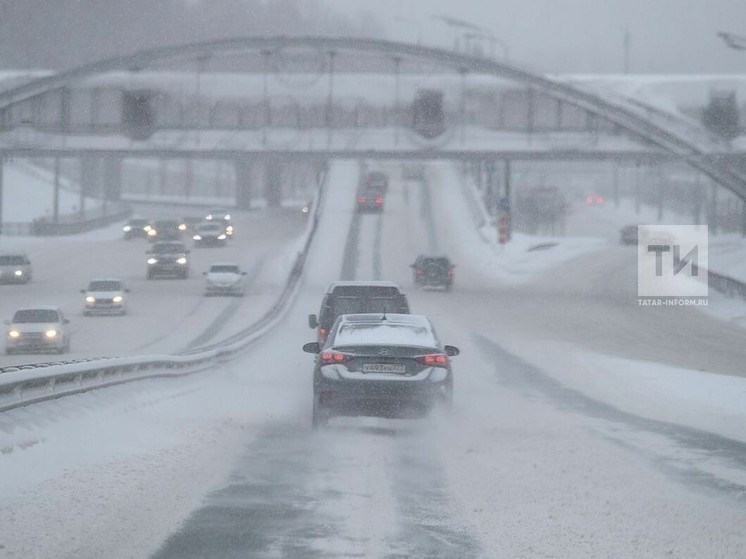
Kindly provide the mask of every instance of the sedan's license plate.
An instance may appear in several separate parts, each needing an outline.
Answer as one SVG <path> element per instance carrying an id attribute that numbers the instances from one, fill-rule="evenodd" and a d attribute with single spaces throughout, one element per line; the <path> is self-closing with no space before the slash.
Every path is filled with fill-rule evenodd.
<path id="1" fill-rule="evenodd" d="M 362 367 L 362 373 L 396 373 L 401 374 L 406 372 L 406 366 L 403 364 L 396 364 L 374 363 L 364 363 Z"/>

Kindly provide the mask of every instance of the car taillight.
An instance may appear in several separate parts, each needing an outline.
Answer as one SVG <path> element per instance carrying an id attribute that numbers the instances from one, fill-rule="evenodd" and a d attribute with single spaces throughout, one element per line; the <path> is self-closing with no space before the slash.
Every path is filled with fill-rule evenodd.
<path id="1" fill-rule="evenodd" d="M 586 204 L 593 204 L 593 197 L 591 196 L 587 196 L 586 199 Z"/>
<path id="2" fill-rule="evenodd" d="M 358 197 L 357 200 L 357 202 L 362 204 L 367 202 L 367 198 L 365 197 Z"/>
<path id="3" fill-rule="evenodd" d="M 416 275 L 422 275 L 424 274 L 424 270 L 418 269 L 415 270 Z"/>
<path id="4" fill-rule="evenodd" d="M 603 196 L 599 196 L 598 198 L 597 196 L 597 203 L 600 205 L 604 204 L 604 198 Z"/>
<path id="5" fill-rule="evenodd" d="M 320 361 L 321 365 L 340 364 L 344 363 L 350 360 L 352 357 L 343 353 L 338 352 L 334 351 L 330 351 L 326 352 L 322 352 L 320 356 Z"/>
<path id="6" fill-rule="evenodd" d="M 375 202 L 377 203 L 375 204 L 381 205 L 383 202 L 383 197 L 381 196 L 377 196 Z"/>
<path id="7" fill-rule="evenodd" d="M 416 357 L 417 362 L 424 365 L 431 367 L 446 367 L 448 363 L 448 359 L 446 355 L 441 353 L 435 353 L 423 355 Z"/>
<path id="8" fill-rule="evenodd" d="M 452 276 L 454 272 L 453 268 L 449 268 L 447 271 L 448 276 Z"/>

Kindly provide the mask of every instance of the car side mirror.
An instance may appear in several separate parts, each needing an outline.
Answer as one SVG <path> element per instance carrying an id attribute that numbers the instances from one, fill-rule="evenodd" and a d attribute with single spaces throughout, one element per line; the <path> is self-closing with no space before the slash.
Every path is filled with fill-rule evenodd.
<path id="1" fill-rule="evenodd" d="M 3 319 L 3 323 L 7 325 L 11 324 L 11 321 L 9 319 L 5 319 L 4 321 Z"/>
<path id="2" fill-rule="evenodd" d="M 185 254 L 190 254 L 191 251 L 187 249 L 186 251 L 185 249 Z"/>
<path id="3" fill-rule="evenodd" d="M 206 276 L 208 273 L 209 272 L 202 272 L 202 275 Z"/>
<path id="4" fill-rule="evenodd" d="M 69 324 L 70 322 L 70 320 L 68 319 L 63 319 L 63 324 Z"/>
<path id="5" fill-rule="evenodd" d="M 310 328 L 315 328 L 319 325 L 318 324 L 317 318 L 315 314 L 310 314 L 308 317 L 308 323 Z"/>
<path id="6" fill-rule="evenodd" d="M 152 250 L 148 250 L 147 252 L 146 250 L 146 254 L 153 254 L 153 251 Z"/>
<path id="7" fill-rule="evenodd" d="M 247 272 L 242 272 L 241 275 L 246 276 L 247 274 Z"/>
<path id="8" fill-rule="evenodd" d="M 84 293 L 85 295 L 86 291 L 85 289 L 81 289 L 80 291 L 83 295 Z"/>
<path id="9" fill-rule="evenodd" d="M 444 347 L 445 353 L 449 356 L 456 356 L 460 354 L 460 349 L 454 346 L 447 345 L 445 346 Z"/>
<path id="10" fill-rule="evenodd" d="M 310 342 L 303 345 L 303 352 L 318 354 L 320 351 L 320 344 L 317 342 Z"/>

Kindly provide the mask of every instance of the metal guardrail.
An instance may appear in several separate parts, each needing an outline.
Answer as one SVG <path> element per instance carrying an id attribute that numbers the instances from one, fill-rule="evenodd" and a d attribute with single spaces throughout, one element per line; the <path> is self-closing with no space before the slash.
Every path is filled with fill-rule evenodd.
<path id="1" fill-rule="evenodd" d="M 708 279 L 709 287 L 725 295 L 730 298 L 734 298 L 738 297 L 746 301 L 746 283 L 727 276 L 722 275 L 708 270 Z"/>
<path id="2" fill-rule="evenodd" d="M 94 359 L 12 366 L 0 368 L 0 413 L 32 404 L 92 390 L 145 379 L 185 376 L 206 370 L 218 363 L 226 362 L 249 347 L 276 326 L 289 308 L 300 287 L 306 256 L 318 225 L 321 203 L 325 190 L 326 176 L 322 177 L 320 189 L 316 196 L 313 215 L 306 229 L 303 247 L 298 254 L 283 291 L 273 305 L 259 320 L 242 331 L 220 342 L 184 353 L 171 355 L 149 355 L 130 357 L 107 357 Z"/>

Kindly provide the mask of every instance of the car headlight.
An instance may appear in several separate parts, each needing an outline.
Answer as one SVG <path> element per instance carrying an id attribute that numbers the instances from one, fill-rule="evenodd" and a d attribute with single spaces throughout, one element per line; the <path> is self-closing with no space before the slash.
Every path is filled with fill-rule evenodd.
<path id="1" fill-rule="evenodd" d="M 228 220 L 232 219 L 231 218 L 230 214 L 228 214 L 224 216 L 224 220 L 228 221 Z"/>
<path id="2" fill-rule="evenodd" d="M 51 339 L 56 337 L 58 333 L 55 329 L 51 329 L 46 331 L 46 337 Z"/>
<path id="3" fill-rule="evenodd" d="M 13 329 L 8 332 L 8 336 L 11 338 L 15 338 L 13 339 L 20 337 L 20 332 L 17 330 Z"/>
<path id="4" fill-rule="evenodd" d="M 14 275 L 18 277 L 22 276 L 23 275 L 23 271 L 21 270 L 16 270 L 15 272 L 14 270 Z"/>
<path id="5" fill-rule="evenodd" d="M 180 224 L 178 227 L 179 230 L 181 231 L 185 231 L 187 228 L 186 224 Z"/>
<path id="6" fill-rule="evenodd" d="M 87 303 L 95 303 L 96 301 L 95 297 L 91 296 L 86 296 L 85 300 L 86 300 Z"/>
<path id="7" fill-rule="evenodd" d="M 211 215 L 207 215 L 205 219 L 208 220 L 212 220 L 213 218 L 213 216 Z"/>
<path id="8" fill-rule="evenodd" d="M 155 229 L 151 228 L 147 230 L 148 235 L 150 236 L 154 236 L 158 233 L 157 232 Z"/>
<path id="9" fill-rule="evenodd" d="M 145 225 L 144 227 L 143 225 L 143 230 L 147 232 L 149 232 L 152 228 L 152 226 L 150 225 Z"/>
<path id="10" fill-rule="evenodd" d="M 440 367 L 435 367 L 432 371 L 429 378 L 430 382 L 442 382 L 446 380 L 448 373 L 447 369 Z"/>
<path id="11" fill-rule="evenodd" d="M 147 262 L 149 265 L 153 265 L 157 263 L 159 261 L 155 258 L 149 258 L 147 261 Z"/>
<path id="12" fill-rule="evenodd" d="M 226 235 L 224 234 L 222 234 L 218 236 L 219 241 L 220 240 L 224 240 L 226 239 Z"/>
<path id="13" fill-rule="evenodd" d="M 184 265 L 187 263 L 187 259 L 184 257 L 182 257 L 178 259 L 175 261 L 179 264 Z"/>
<path id="14" fill-rule="evenodd" d="M 130 232 L 132 228 L 130 225 L 127 225 L 123 227 L 123 231 L 126 232 Z"/>
<path id="15" fill-rule="evenodd" d="M 115 303 L 120 303 L 124 300 L 123 296 L 119 295 L 117 295 L 113 297 L 112 301 Z"/>
<path id="16" fill-rule="evenodd" d="M 202 237 L 200 235 L 196 234 L 193 236 L 193 240 L 202 240 Z"/>

